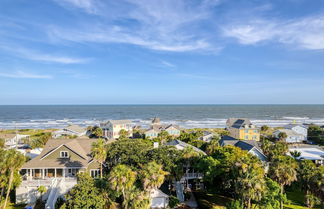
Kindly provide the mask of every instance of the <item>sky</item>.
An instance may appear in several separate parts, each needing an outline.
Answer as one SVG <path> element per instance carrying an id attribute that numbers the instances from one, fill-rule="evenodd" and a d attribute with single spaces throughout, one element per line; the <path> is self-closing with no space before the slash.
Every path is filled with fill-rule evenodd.
<path id="1" fill-rule="evenodd" d="M 0 105 L 13 104 L 17 105 L 30 104 L 324 104 L 324 0 L 151 0 L 0 0 Z"/>

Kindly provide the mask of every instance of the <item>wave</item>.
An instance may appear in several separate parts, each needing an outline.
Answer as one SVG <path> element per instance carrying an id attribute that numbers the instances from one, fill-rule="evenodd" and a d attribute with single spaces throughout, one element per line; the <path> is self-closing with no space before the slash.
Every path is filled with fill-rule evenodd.
<path id="1" fill-rule="evenodd" d="M 65 119 L 53 120 L 55 119 L 39 119 L 22 121 L 8 122 L 4 121 L 0 121 L 0 129 L 16 129 L 14 128 L 23 129 L 46 129 L 51 128 L 55 129 L 62 128 L 69 125 L 74 124 L 79 125 L 85 127 L 90 126 L 99 125 L 102 121 L 95 119 Z M 207 119 L 195 120 L 186 120 L 182 119 L 176 120 L 166 120 L 162 121 L 162 124 L 173 124 L 178 125 L 183 128 L 224 128 L 226 124 L 227 119 L 221 118 L 205 118 Z M 293 122 L 300 123 L 305 123 L 309 124 L 312 123 L 320 125 L 324 125 L 324 118 L 320 119 L 313 119 L 301 117 L 283 117 L 280 119 L 251 119 L 252 123 L 258 126 L 267 125 L 273 127 L 281 127 L 285 125 Z M 151 123 L 151 119 L 137 119 L 131 119 L 133 125 L 139 125 L 146 129 Z"/>

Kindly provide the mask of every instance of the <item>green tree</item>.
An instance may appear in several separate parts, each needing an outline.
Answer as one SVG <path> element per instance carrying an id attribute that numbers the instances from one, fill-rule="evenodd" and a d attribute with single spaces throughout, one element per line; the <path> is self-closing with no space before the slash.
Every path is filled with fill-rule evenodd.
<path id="1" fill-rule="evenodd" d="M 261 126 L 261 131 L 263 132 L 267 132 L 269 130 L 269 126 L 265 125 Z"/>
<path id="2" fill-rule="evenodd" d="M 124 129 L 121 129 L 119 132 L 119 138 L 118 139 L 120 140 L 129 139 L 129 132 Z"/>
<path id="3" fill-rule="evenodd" d="M 266 188 L 263 195 L 259 205 L 260 209 L 279 209 L 280 207 L 280 201 L 281 199 L 285 199 L 285 196 L 282 196 L 280 192 L 280 185 L 276 182 L 269 178 L 266 178 L 265 180 L 266 184 Z"/>
<path id="4" fill-rule="evenodd" d="M 143 185 L 144 191 L 150 192 L 155 189 L 159 188 L 163 183 L 166 175 L 168 175 L 168 172 L 166 172 L 162 169 L 162 165 L 155 163 L 157 162 L 152 161 L 142 167 L 140 174 L 141 176 L 141 180 Z"/>
<path id="5" fill-rule="evenodd" d="M 38 187 L 37 190 L 40 194 L 40 200 L 42 200 L 43 196 L 43 194 L 47 192 L 47 188 L 44 186 L 42 185 Z"/>
<path id="6" fill-rule="evenodd" d="M 273 159 L 273 160 L 270 164 L 269 175 L 272 179 L 276 181 L 280 186 L 281 195 L 283 195 L 284 191 L 284 186 L 289 185 L 293 182 L 297 180 L 297 165 L 296 161 L 292 158 L 288 156 L 280 156 Z M 283 209 L 283 200 L 281 200 L 280 204 L 280 208 Z"/>
<path id="7" fill-rule="evenodd" d="M 296 161 L 297 159 L 297 158 L 301 156 L 301 152 L 300 152 L 296 150 L 292 151 L 291 150 L 290 154 Z"/>
<path id="8" fill-rule="evenodd" d="M 78 176 L 78 184 L 71 189 L 65 196 L 66 202 L 63 207 L 63 208 L 70 209 L 75 209 L 79 208 L 86 209 L 100 209 L 104 207 L 105 203 L 103 196 L 95 185 L 94 179 L 90 177 L 88 173 L 80 173 Z"/>
<path id="9" fill-rule="evenodd" d="M 278 134 L 279 140 L 283 141 L 288 137 L 287 133 L 283 132 L 281 132 Z"/>
<path id="10" fill-rule="evenodd" d="M 100 164 L 100 178 L 102 178 L 103 174 L 103 164 L 105 161 L 107 154 L 105 140 L 101 138 L 100 137 L 97 141 L 92 144 L 92 150 L 91 148 L 92 154 L 92 155 Z"/>
<path id="11" fill-rule="evenodd" d="M 134 184 L 136 180 L 137 176 L 136 172 L 132 171 L 132 169 L 126 165 L 121 164 L 114 167 L 111 171 L 109 175 L 108 179 L 110 186 L 110 188 L 122 194 L 123 202 L 123 208 L 128 209 L 132 194 L 134 190 Z"/>
<path id="12" fill-rule="evenodd" d="M 5 162 L 5 165 L 8 166 L 9 175 L 9 179 L 5 201 L 3 207 L 3 209 L 6 209 L 7 202 L 9 198 L 10 190 L 12 189 L 12 185 L 14 180 L 14 176 L 17 171 L 19 171 L 19 170 L 25 162 L 25 157 L 19 152 L 13 149 L 11 149 L 7 151 L 3 157 L 7 162 Z"/>
<path id="13" fill-rule="evenodd" d="M 103 135 L 103 130 L 99 127 L 95 126 L 92 130 L 93 131 L 91 131 L 94 136 L 98 138 L 102 137 Z"/>
<path id="14" fill-rule="evenodd" d="M 0 148 L 4 148 L 5 146 L 5 139 L 1 138 L 0 139 Z"/>
<path id="15" fill-rule="evenodd" d="M 159 133 L 157 138 L 160 140 L 161 144 L 164 144 L 169 138 L 170 140 L 170 136 L 168 132 L 163 130 L 164 131 L 162 131 Z"/>

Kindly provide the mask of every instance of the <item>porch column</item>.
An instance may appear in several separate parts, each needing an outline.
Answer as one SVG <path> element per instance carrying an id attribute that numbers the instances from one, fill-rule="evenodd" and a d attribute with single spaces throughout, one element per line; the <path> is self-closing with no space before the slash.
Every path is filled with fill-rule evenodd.
<path id="1" fill-rule="evenodd" d="M 45 179 L 45 169 L 42 169 L 42 179 Z"/>
<path id="2" fill-rule="evenodd" d="M 65 177 L 65 168 L 61 169 L 63 170 L 62 173 L 64 179 Z"/>
<path id="3" fill-rule="evenodd" d="M 57 176 L 56 168 L 54 169 L 55 173 L 54 177 L 56 178 L 57 177 L 56 174 Z"/>

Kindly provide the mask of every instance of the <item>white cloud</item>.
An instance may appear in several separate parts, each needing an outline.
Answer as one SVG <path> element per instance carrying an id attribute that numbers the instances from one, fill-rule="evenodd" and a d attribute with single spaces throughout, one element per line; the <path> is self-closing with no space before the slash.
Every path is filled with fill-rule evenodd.
<path id="1" fill-rule="evenodd" d="M 89 13 L 96 13 L 96 9 L 95 2 L 94 0 L 53 0 L 55 1 L 59 4 L 63 6 L 68 6 L 66 5 L 72 6 L 83 9 Z"/>
<path id="2" fill-rule="evenodd" d="M 50 79 L 53 77 L 50 75 L 45 75 L 30 73 L 21 71 L 17 71 L 13 73 L 4 73 L 0 72 L 0 77 L 15 78 L 21 78 L 38 79 Z"/>
<path id="3" fill-rule="evenodd" d="M 54 39 L 78 42 L 116 43 L 130 44 L 161 51 L 172 51 L 177 52 L 207 50 L 216 51 L 220 48 L 212 46 L 206 35 L 200 27 L 200 22 L 206 20 L 210 17 L 212 8 L 220 2 L 217 0 L 207 0 L 193 3 L 183 0 L 124 0 L 117 3 L 124 11 L 115 17 L 107 16 L 107 11 L 97 13 L 101 19 L 94 22 L 83 22 L 81 27 L 79 26 L 66 28 L 54 26 L 48 28 L 48 32 L 49 36 Z M 130 21 L 132 24 L 118 24 L 120 21 Z"/>
<path id="4" fill-rule="evenodd" d="M 162 65 L 170 68 L 174 68 L 177 66 L 173 64 L 164 60 L 162 60 L 161 63 Z"/>
<path id="5" fill-rule="evenodd" d="M 256 18 L 246 23 L 234 23 L 229 24 L 223 28 L 224 35 L 228 37 L 232 37 L 238 40 L 239 43 L 248 45 L 249 44 L 255 44 L 266 41 L 273 41 L 278 42 L 284 44 L 288 44 L 300 48 L 312 50 L 324 49 L 324 15 L 320 16 L 312 16 L 304 18 L 285 21 L 281 20 L 268 20 L 259 18 L 259 19 Z"/>
<path id="6" fill-rule="evenodd" d="M 36 61 L 40 61 L 47 62 L 65 64 L 71 64 L 84 63 L 90 60 L 88 59 L 82 58 L 78 58 L 66 56 L 57 55 L 47 54 L 24 48 L 15 46 L 15 45 L 4 44 L 0 44 L 0 48 L 10 52 L 11 53 L 16 56 Z"/>

